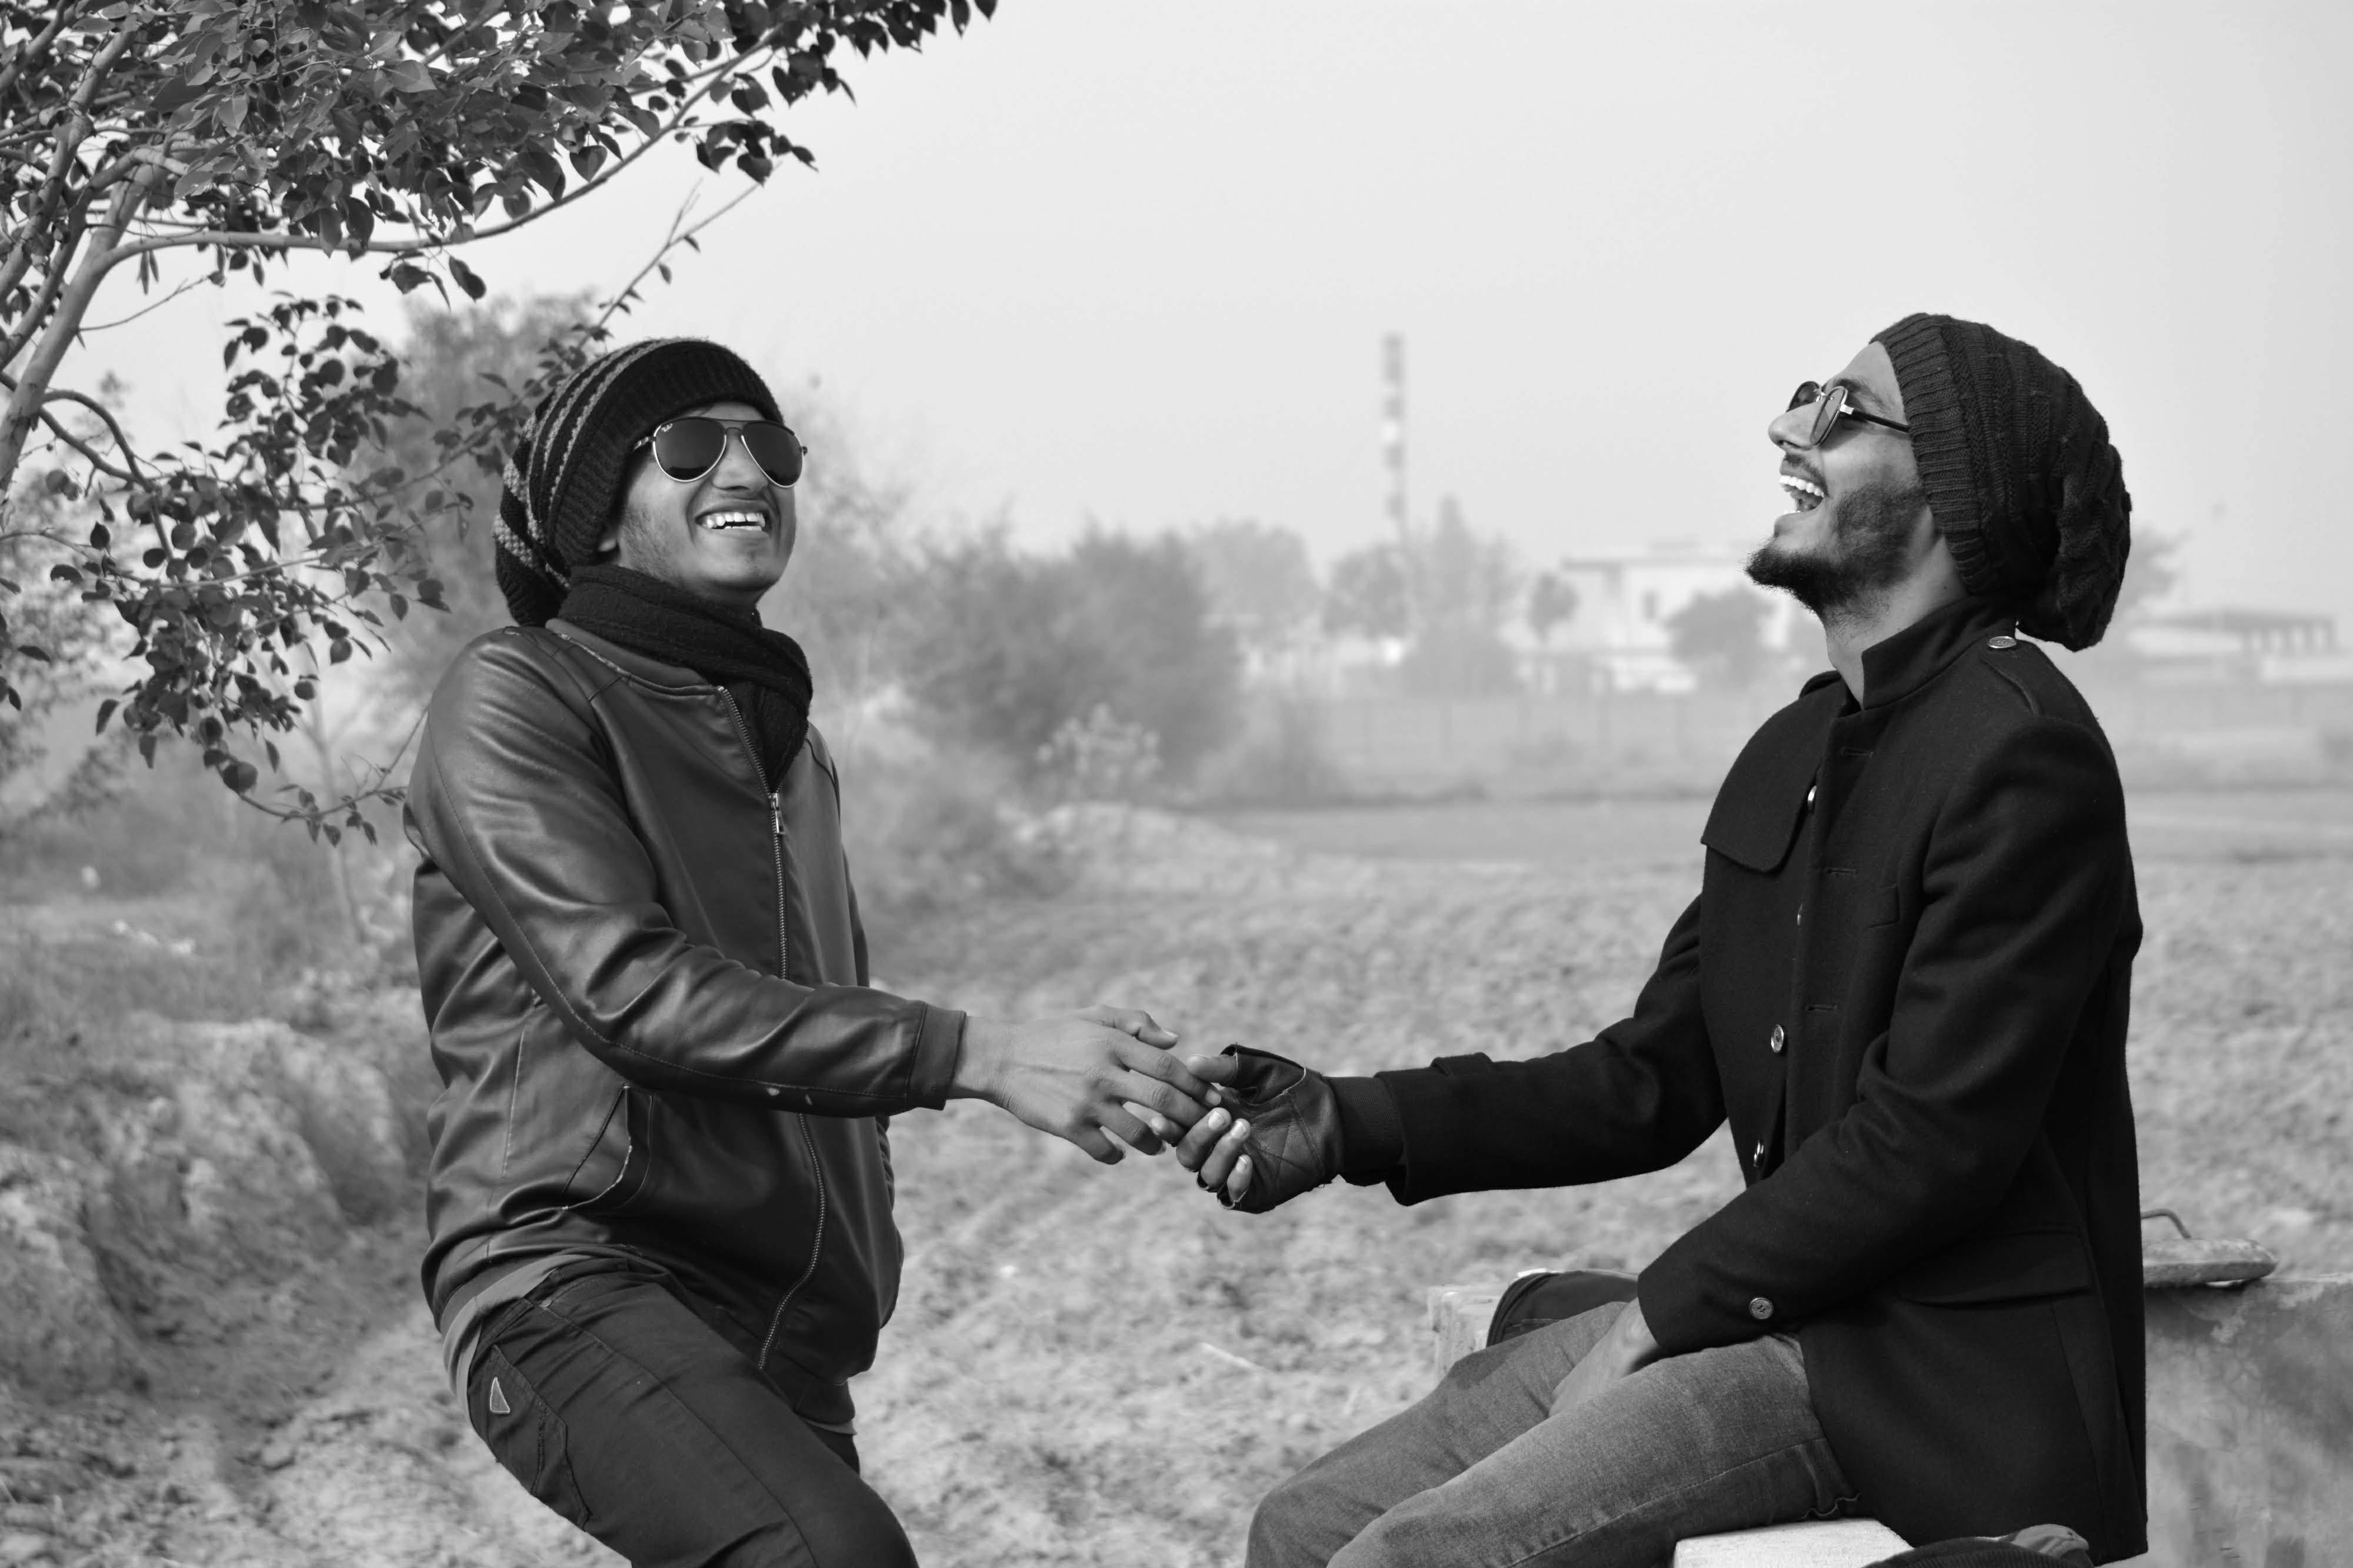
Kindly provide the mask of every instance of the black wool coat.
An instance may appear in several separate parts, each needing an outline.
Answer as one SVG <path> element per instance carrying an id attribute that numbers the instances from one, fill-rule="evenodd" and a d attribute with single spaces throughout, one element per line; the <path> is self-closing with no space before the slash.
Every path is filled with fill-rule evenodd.
<path id="1" fill-rule="evenodd" d="M 2124 1063 L 2131 963 L 2141 936 L 2121 790 L 2110 749 L 2079 693 L 1996 605 L 1968 598 L 1867 651 L 1862 705 L 1829 672 L 1762 727 L 1729 772 L 1707 823 L 1703 891 L 1674 925 L 1632 1015 L 1584 1045 L 1526 1061 L 1466 1056 L 1384 1075 L 1402 1123 L 1404 1157 L 1388 1184 L 1409 1204 L 1451 1192 L 1597 1182 L 1672 1165 L 1729 1120 L 1747 1184 L 1741 1194 L 1672 1245 L 1640 1278 L 1650 1329 L 1669 1355 L 1788 1331 L 1802 1343 L 1817 1415 L 1864 1506 L 1913 1542 L 2058 1522 L 2083 1533 L 2104 1563 L 2144 1551 L 2142 1314 L 2136 1144 Z"/>

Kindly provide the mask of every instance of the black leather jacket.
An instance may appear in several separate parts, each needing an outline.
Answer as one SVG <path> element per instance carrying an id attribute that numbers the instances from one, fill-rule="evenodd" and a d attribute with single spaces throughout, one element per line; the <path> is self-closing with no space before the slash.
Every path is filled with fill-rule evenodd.
<path id="1" fill-rule="evenodd" d="M 839 837 L 838 778 L 816 731 L 778 785 L 765 782 L 733 699 L 691 671 L 641 657 L 562 623 L 489 633 L 461 652 L 434 695 L 410 784 L 407 834 L 422 854 L 412 911 L 424 1005 L 443 1089 L 432 1109 L 425 1289 L 438 1318 L 515 1265 L 553 1253 L 606 1253 L 664 1268 L 808 1406 L 836 1406 L 846 1378 L 866 1368 L 895 1300 L 900 1263 L 884 1117 L 944 1101 L 960 1046 L 963 1015 L 868 989 L 864 944 Z"/>

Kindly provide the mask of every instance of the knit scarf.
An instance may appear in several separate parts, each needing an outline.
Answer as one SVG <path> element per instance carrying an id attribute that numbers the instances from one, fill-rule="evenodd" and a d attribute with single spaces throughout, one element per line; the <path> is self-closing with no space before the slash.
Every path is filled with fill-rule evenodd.
<path id="1" fill-rule="evenodd" d="M 730 692 L 751 731 L 766 789 L 776 792 L 806 741 L 813 688 L 805 653 L 790 636 L 762 627 L 755 610 L 723 607 L 636 570 L 607 564 L 590 564 L 574 568 L 559 616 L 575 626 L 645 656 L 688 668 Z"/>

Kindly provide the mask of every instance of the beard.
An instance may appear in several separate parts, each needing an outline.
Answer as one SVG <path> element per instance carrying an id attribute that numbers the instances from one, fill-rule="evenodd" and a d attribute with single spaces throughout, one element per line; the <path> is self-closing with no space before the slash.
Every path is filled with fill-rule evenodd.
<path id="1" fill-rule="evenodd" d="M 1760 587 L 1785 590 L 1825 624 L 1868 616 L 1907 573 L 1907 548 L 1913 524 L 1925 503 L 1925 492 L 1916 481 L 1904 483 L 1875 481 L 1861 484 L 1839 499 L 1828 541 L 1817 550 L 1800 550 L 1774 538 L 1753 553 L 1746 564 L 1747 576 Z"/>

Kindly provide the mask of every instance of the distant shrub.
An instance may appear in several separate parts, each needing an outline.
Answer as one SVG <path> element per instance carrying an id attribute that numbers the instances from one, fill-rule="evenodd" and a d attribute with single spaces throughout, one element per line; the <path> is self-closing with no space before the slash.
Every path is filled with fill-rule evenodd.
<path id="1" fill-rule="evenodd" d="M 1048 794 L 1058 800 L 1136 802 L 1148 795 L 1161 773 L 1158 739 L 1149 729 L 1115 717 L 1108 704 L 1099 703 L 1084 718 L 1065 720 L 1038 758 L 1039 773 Z"/>
<path id="2" fill-rule="evenodd" d="M 1240 740 L 1204 768 L 1199 793 L 1205 802 L 1218 805 L 1294 806 L 1325 804 L 1346 797 L 1351 790 L 1327 749 L 1323 707 L 1311 700 L 1282 696 L 1256 705 Z"/>
<path id="3" fill-rule="evenodd" d="M 844 843 L 876 967 L 885 968 L 892 952 L 892 929 L 899 922 L 997 900 L 1041 896 L 1067 884 L 1067 869 L 1051 846 L 1024 829 L 1023 817 L 1008 804 L 1018 795 L 1002 760 L 984 752 L 938 748 L 896 734 L 839 752 L 843 781 Z"/>
<path id="4" fill-rule="evenodd" d="M 1216 622 L 1192 552 L 1173 534 L 1148 542 L 1096 531 L 1059 557 L 1019 554 L 997 533 L 934 551 L 922 575 L 928 612 L 909 652 L 907 691 L 937 735 L 1002 758 L 1023 783 L 1039 781 L 1065 724 L 1086 725 L 1096 710 L 1155 735 L 1161 766 L 1180 781 L 1229 734 L 1239 713 L 1240 658 L 1232 630 Z"/>

